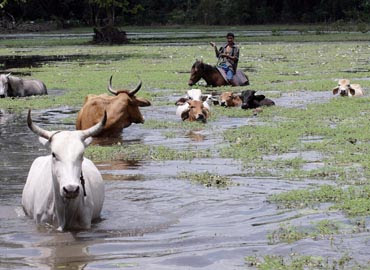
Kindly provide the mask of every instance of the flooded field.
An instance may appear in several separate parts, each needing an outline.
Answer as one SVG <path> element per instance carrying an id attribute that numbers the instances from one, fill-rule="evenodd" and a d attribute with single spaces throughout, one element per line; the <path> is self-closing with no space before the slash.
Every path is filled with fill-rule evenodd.
<path id="1" fill-rule="evenodd" d="M 35 135 L 27 129 L 25 112 L 17 115 L 3 109 L 0 114 L 0 269 L 159 269 L 206 269 L 211 270 L 246 269 L 245 256 L 272 254 L 287 256 L 294 254 L 326 257 L 331 261 L 339 260 L 344 256 L 348 256 L 356 262 L 365 265 L 369 260 L 370 254 L 369 249 L 370 233 L 366 230 L 360 232 L 334 235 L 330 238 L 304 239 L 291 243 L 275 243 L 268 237 L 283 224 L 302 225 L 309 228 L 314 223 L 326 219 L 351 224 L 350 220 L 337 212 L 301 210 L 283 210 L 266 200 L 270 194 L 326 183 L 318 180 L 295 181 L 274 177 L 256 177 L 244 171 L 240 163 L 234 159 L 214 158 L 194 159 L 190 161 L 178 160 L 164 161 L 140 160 L 104 162 L 96 163 L 104 178 L 106 194 L 101 221 L 94 224 L 92 230 L 60 233 L 51 227 L 39 226 L 23 214 L 21 206 L 21 194 L 30 165 L 37 156 L 49 154 L 39 143 Z M 135 143 L 146 145 L 166 145 L 177 150 L 194 151 L 201 149 L 212 149 L 224 143 L 221 131 L 249 124 L 258 124 L 258 117 L 236 118 L 221 117 L 206 124 L 211 127 L 187 132 L 175 138 L 165 138 L 159 130 L 146 128 L 142 125 L 134 125 L 124 130 L 121 140 L 122 147 Z M 33 120 L 45 129 L 74 129 L 74 124 L 64 124 L 63 119 L 76 116 L 77 108 L 63 107 L 59 109 L 33 111 Z M 277 106 L 300 107 L 316 102 L 328 102 L 332 95 L 321 92 L 305 92 L 301 93 L 285 93 L 275 99 Z M 229 177 L 234 184 L 226 188 L 208 188 L 177 177 L 181 172 L 208 172 Z M 147 121 L 162 118 L 172 122 L 181 122 L 176 116 L 174 106 L 154 106 L 141 109 Z M 293 154 L 301 156 L 309 162 L 320 162 L 322 156 L 314 152 Z M 264 158 L 273 160 L 279 157 L 271 155 Z M 308 142 L 318 138 L 307 138 Z"/>

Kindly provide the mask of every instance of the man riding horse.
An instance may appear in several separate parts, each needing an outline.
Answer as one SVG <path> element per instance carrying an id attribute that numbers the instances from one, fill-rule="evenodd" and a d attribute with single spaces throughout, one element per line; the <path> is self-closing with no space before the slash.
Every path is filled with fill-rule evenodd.
<path id="1" fill-rule="evenodd" d="M 239 49 L 234 42 L 234 34 L 232 33 L 228 33 L 226 37 L 227 39 L 227 44 L 222 47 L 221 46 L 218 50 L 214 42 L 210 42 L 211 46 L 215 49 L 216 56 L 218 59 L 217 66 L 221 68 L 225 71 L 227 80 L 229 84 L 234 85 L 235 85 L 232 79 L 233 79 L 235 73 L 236 73 L 238 61 L 239 59 Z"/>

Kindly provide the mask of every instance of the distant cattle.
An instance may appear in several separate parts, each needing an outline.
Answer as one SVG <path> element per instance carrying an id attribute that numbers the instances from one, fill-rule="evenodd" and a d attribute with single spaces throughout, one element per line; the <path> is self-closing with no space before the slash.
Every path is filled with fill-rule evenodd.
<path id="1" fill-rule="evenodd" d="M 185 120 L 192 121 L 200 121 L 205 123 L 210 115 L 210 106 L 212 103 L 212 95 L 202 95 L 201 90 L 199 89 L 192 89 L 187 91 L 187 95 L 179 99 L 176 103 L 177 106 L 176 115 L 180 117 L 184 122 Z"/>
<path id="2" fill-rule="evenodd" d="M 332 93 L 333 91 L 333 95 L 335 95 L 339 93 L 340 96 L 360 96 L 364 95 L 364 91 L 363 90 L 359 84 L 350 84 L 350 80 L 346 79 L 342 79 L 338 81 L 338 86 L 334 88 L 333 87 Z"/>
<path id="3" fill-rule="evenodd" d="M 274 101 L 265 97 L 264 95 L 255 95 L 256 91 L 252 90 L 244 90 L 246 91 L 242 91 L 241 95 L 242 103 L 241 108 L 244 109 L 253 109 L 262 106 L 270 106 L 275 105 Z"/>
<path id="4" fill-rule="evenodd" d="M 107 111 L 108 117 L 107 122 L 102 132 L 95 136 L 104 137 L 116 137 L 120 135 L 123 129 L 129 126 L 133 123 L 144 123 L 144 119 L 138 107 L 144 107 L 152 105 L 147 99 L 136 97 L 135 94 L 140 90 L 142 83 L 140 82 L 134 90 L 113 90 L 112 85 L 112 77 L 111 75 L 108 86 L 108 91 L 115 96 L 109 96 L 105 94 L 99 95 L 88 95 L 85 99 L 83 106 L 77 116 L 76 125 L 76 129 L 81 130 L 89 128 L 99 122 L 105 111 Z"/>
<path id="5" fill-rule="evenodd" d="M 222 92 L 220 96 L 220 104 L 221 106 L 230 107 L 239 107 L 242 105 L 242 101 L 241 96 L 232 92 Z"/>
<path id="6" fill-rule="evenodd" d="M 83 157 L 85 148 L 91 141 L 91 136 L 95 136 L 102 131 L 107 119 L 105 112 L 100 122 L 88 129 L 80 131 L 47 131 L 32 123 L 31 114 L 29 110 L 27 121 L 29 128 L 40 137 L 40 142 L 49 147 L 51 151 L 50 155 L 36 158 L 32 164 L 28 174 L 27 180 L 22 193 L 22 202 L 23 208 L 26 214 L 35 220 L 37 224 L 46 223 L 56 226 L 59 231 L 67 229 L 89 229 L 93 220 L 99 218 L 104 199 L 104 184 L 100 173 L 91 160 Z"/>
<path id="7" fill-rule="evenodd" d="M 22 97 L 36 95 L 47 95 L 47 89 L 45 85 L 42 81 L 34 79 L 23 79 L 18 77 L 12 76 L 10 74 L 0 74 L 0 98 L 9 97 Z"/>

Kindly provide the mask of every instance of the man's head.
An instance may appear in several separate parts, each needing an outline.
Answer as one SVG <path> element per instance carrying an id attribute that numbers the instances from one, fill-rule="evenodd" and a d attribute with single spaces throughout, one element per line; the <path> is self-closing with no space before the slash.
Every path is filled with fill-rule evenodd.
<path id="1" fill-rule="evenodd" d="M 226 35 L 227 41 L 229 44 L 233 44 L 234 42 L 234 34 L 230 32 L 231 33 L 229 33 Z"/>

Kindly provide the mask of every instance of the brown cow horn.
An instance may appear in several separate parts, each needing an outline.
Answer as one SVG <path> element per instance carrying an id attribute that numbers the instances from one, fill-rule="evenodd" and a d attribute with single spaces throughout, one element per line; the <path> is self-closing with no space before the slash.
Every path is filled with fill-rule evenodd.
<path id="1" fill-rule="evenodd" d="M 117 91 L 115 91 L 112 87 L 112 79 L 113 75 L 111 75 L 108 86 L 108 91 L 113 94 L 116 95 L 118 94 Z"/>
<path id="2" fill-rule="evenodd" d="M 34 124 L 31 118 L 31 109 L 29 109 L 28 113 L 27 122 L 29 129 L 39 136 L 44 138 L 48 140 L 49 140 L 52 134 L 52 132 L 45 130 Z"/>
<path id="3" fill-rule="evenodd" d="M 106 123 L 107 119 L 107 113 L 108 112 L 104 111 L 104 115 L 100 122 L 89 128 L 85 130 L 81 131 L 81 136 L 82 140 L 85 140 L 86 138 L 95 136 L 99 134 L 103 129 Z"/>
<path id="4" fill-rule="evenodd" d="M 132 90 L 129 92 L 129 96 L 131 97 L 135 95 L 140 89 L 142 85 L 142 81 L 140 79 L 140 81 L 134 90 Z"/>

